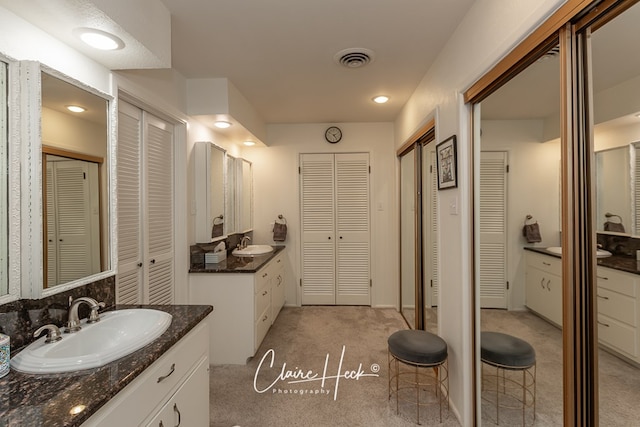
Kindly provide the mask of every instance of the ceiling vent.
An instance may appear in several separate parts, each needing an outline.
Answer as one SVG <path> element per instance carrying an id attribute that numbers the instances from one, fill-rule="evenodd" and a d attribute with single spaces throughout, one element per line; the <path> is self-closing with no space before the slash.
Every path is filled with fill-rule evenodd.
<path id="1" fill-rule="evenodd" d="M 359 68 L 364 66 L 368 64 L 374 60 L 374 52 L 368 49 L 364 48 L 350 48 L 339 51 L 334 57 L 334 60 L 339 64 L 344 66 L 348 68 Z"/>

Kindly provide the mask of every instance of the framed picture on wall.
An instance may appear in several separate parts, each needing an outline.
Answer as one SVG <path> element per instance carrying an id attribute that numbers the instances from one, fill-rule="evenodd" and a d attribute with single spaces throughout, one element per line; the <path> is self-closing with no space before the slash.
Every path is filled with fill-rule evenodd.
<path id="1" fill-rule="evenodd" d="M 439 190 L 457 187 L 457 159 L 456 136 L 454 135 L 436 145 L 437 177 Z"/>

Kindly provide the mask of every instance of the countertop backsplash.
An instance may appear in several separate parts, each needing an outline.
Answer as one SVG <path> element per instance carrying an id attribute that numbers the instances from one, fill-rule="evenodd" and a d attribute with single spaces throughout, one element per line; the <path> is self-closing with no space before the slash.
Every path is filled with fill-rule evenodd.
<path id="1" fill-rule="evenodd" d="M 45 298 L 36 300 L 24 299 L 0 305 L 0 332 L 11 337 L 10 349 L 12 357 L 20 349 L 34 341 L 33 332 L 41 326 L 48 324 L 54 324 L 59 327 L 64 326 L 67 321 L 69 297 L 77 298 L 85 295 L 105 303 L 107 308 L 115 306 L 115 275 L 107 278 Z M 85 305 L 80 305 L 79 310 L 80 318 L 86 317 L 90 309 Z"/>

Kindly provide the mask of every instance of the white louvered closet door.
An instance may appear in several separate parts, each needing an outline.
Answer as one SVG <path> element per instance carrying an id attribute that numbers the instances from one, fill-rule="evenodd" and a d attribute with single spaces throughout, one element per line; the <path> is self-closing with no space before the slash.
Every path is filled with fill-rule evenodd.
<path id="1" fill-rule="evenodd" d="M 326 305 L 341 304 L 370 305 L 369 170 L 368 154 L 301 154 L 301 169 L 302 264 L 302 304 L 322 304 Z"/>
<path id="2" fill-rule="evenodd" d="M 369 238 L 370 234 L 369 185 L 369 156 L 364 152 L 354 154 L 335 154 L 336 174 L 336 229 L 337 233 L 336 305 L 370 305 L 370 245 Z"/>
<path id="3" fill-rule="evenodd" d="M 507 294 L 506 289 L 507 279 L 506 270 L 507 266 L 506 259 L 506 197 L 507 183 L 506 178 L 507 152 L 481 152 L 480 170 L 480 308 L 507 308 Z"/>
<path id="4" fill-rule="evenodd" d="M 150 304 L 172 304 L 174 300 L 174 279 L 173 206 L 173 126 L 145 112 L 143 116 L 144 130 L 144 142 L 143 147 L 145 154 L 144 158 L 146 175 L 145 202 L 143 206 L 145 229 L 145 247 L 147 248 L 148 280 L 144 287 L 146 293 L 144 300 Z"/>
<path id="5" fill-rule="evenodd" d="M 141 168 L 142 150 L 142 110 L 120 100 L 118 119 L 117 180 L 118 265 L 118 269 L 116 277 L 116 302 L 122 304 L 142 304 L 142 294 L 143 272 L 141 196 L 142 180 Z"/>
<path id="6" fill-rule="evenodd" d="M 174 300 L 174 288 L 173 197 L 173 125 L 166 122 L 136 107 L 121 101 L 119 107 L 117 172 L 118 178 L 118 271 L 116 279 L 116 301 L 123 304 L 171 304 Z"/>
<path id="7" fill-rule="evenodd" d="M 301 188 L 302 272 L 302 304 L 314 304 L 331 305 L 335 304 L 335 199 L 334 158 L 333 154 L 302 154 L 300 162 Z"/>

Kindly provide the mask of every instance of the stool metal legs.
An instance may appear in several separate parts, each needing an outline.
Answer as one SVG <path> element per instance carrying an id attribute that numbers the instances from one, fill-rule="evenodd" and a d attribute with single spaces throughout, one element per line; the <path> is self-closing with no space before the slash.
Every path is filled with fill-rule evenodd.
<path id="1" fill-rule="evenodd" d="M 489 392 L 487 379 L 495 378 L 495 382 L 496 424 L 500 425 L 500 408 L 522 409 L 522 425 L 527 426 L 526 417 L 527 408 L 532 408 L 532 418 L 531 423 L 535 422 L 536 402 L 536 364 L 526 367 L 513 367 L 494 364 L 483 361 L 481 368 L 482 384 L 482 390 Z M 495 368 L 495 374 L 491 374 L 485 373 L 485 364 L 489 365 Z M 518 402 L 518 406 L 509 406 L 509 400 Z M 505 402 L 500 402 L 502 397 Z M 517 379 L 521 375 L 521 380 Z"/>
<path id="2" fill-rule="evenodd" d="M 447 411 L 449 407 L 448 374 L 447 359 L 437 364 L 418 364 L 403 360 L 388 352 L 388 371 L 389 369 L 388 395 L 389 401 L 394 393 L 396 400 L 396 413 L 399 414 L 399 410 L 400 390 L 414 388 L 416 393 L 415 400 L 417 415 L 417 424 L 420 424 L 420 407 L 439 404 L 439 420 L 442 424 L 442 406 L 446 401 Z M 427 390 L 433 384 L 436 398 L 436 402 L 421 402 L 420 395 L 421 390 Z M 401 364 L 414 369 L 403 371 Z M 406 397 L 401 400 L 410 401 Z M 433 373 L 428 372 L 433 368 Z"/>

